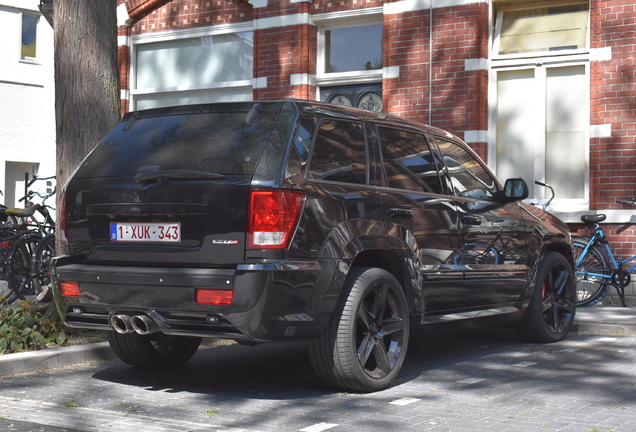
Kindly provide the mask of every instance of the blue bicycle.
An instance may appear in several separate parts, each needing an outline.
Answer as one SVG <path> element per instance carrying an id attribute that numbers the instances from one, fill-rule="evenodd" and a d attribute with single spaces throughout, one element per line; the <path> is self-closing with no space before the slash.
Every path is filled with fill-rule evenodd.
<path id="1" fill-rule="evenodd" d="M 631 273 L 636 267 L 636 263 L 625 270 L 624 265 L 636 259 L 636 255 L 624 260 L 616 259 L 609 246 L 608 241 L 599 223 L 606 219 L 605 213 L 596 215 L 585 215 L 580 218 L 584 223 L 594 225 L 593 234 L 589 236 L 572 236 L 573 256 L 576 268 L 577 286 L 577 306 L 587 306 L 596 304 L 605 298 L 610 286 L 614 286 L 623 305 L 626 306 L 624 292 L 626 286 L 631 282 Z M 617 200 L 616 203 L 636 205 L 636 197 L 629 200 Z"/>

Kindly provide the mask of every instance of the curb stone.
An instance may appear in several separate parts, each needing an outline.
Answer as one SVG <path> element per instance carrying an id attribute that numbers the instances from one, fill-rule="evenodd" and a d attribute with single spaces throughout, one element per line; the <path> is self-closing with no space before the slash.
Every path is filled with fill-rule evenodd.
<path id="1" fill-rule="evenodd" d="M 58 368 L 80 363 L 100 361 L 115 359 L 116 358 L 107 341 L 82 345 L 77 345 L 69 347 L 49 348 L 41 350 L 0 355 L 0 378 L 18 374 L 38 372 L 44 370 Z"/>

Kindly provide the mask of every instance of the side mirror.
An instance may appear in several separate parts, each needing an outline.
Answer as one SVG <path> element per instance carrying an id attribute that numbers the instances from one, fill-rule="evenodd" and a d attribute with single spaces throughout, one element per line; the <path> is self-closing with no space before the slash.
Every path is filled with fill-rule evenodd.
<path id="1" fill-rule="evenodd" d="M 510 202 L 522 200 L 527 198 L 529 194 L 529 190 L 527 184 L 525 180 L 521 178 L 516 178 L 512 179 L 507 179 L 504 186 L 504 191 L 503 195 L 505 200 Z"/>

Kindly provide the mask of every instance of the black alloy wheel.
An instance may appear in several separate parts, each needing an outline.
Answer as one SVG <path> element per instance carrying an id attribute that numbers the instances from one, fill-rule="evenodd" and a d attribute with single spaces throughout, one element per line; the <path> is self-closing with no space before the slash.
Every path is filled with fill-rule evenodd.
<path id="1" fill-rule="evenodd" d="M 368 392 L 380 390 L 388 387 L 398 375 L 406 356 L 409 334 L 409 314 L 406 299 L 402 288 L 398 282 L 390 273 L 378 268 L 353 268 L 344 287 L 344 300 L 335 314 L 330 327 L 319 340 L 312 344 L 310 350 L 312 364 L 319 378 L 329 386 L 347 391 Z"/>
<path id="2" fill-rule="evenodd" d="M 520 322 L 517 328 L 520 334 L 528 340 L 538 342 L 555 342 L 563 339 L 568 333 L 572 326 L 576 308 L 576 281 L 571 265 L 564 256 L 556 252 L 547 252 L 539 268 L 532 300 Z"/>

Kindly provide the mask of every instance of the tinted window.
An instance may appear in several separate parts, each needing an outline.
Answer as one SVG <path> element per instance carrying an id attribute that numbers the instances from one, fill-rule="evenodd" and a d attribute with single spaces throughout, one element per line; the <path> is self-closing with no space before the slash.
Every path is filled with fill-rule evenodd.
<path id="1" fill-rule="evenodd" d="M 423 135 L 396 129 L 379 127 L 378 132 L 380 137 L 383 160 L 389 187 L 441 194 L 442 188 L 434 160 L 427 142 Z"/>
<path id="2" fill-rule="evenodd" d="M 366 158 L 363 126 L 359 123 L 327 119 L 323 119 L 319 124 L 314 144 L 310 167 L 310 176 L 315 179 L 362 184 L 366 184 Z"/>
<path id="3" fill-rule="evenodd" d="M 89 157 L 77 175 L 81 177 L 114 176 L 129 176 L 144 171 L 188 169 L 225 174 L 249 174 L 253 172 L 275 122 L 276 113 L 264 112 L 247 122 L 245 112 L 231 112 L 227 113 L 216 113 L 171 115 L 134 119 L 118 124 L 114 130 L 109 133 Z"/>
<path id="4" fill-rule="evenodd" d="M 474 156 L 454 142 L 443 139 L 436 138 L 437 143 L 443 156 L 451 182 L 454 194 L 461 197 L 469 197 L 481 199 L 493 199 L 497 191 L 495 181 L 475 158 Z"/>

